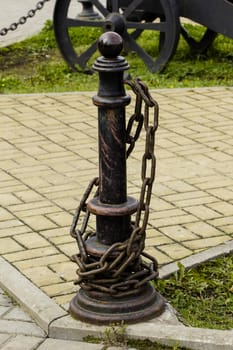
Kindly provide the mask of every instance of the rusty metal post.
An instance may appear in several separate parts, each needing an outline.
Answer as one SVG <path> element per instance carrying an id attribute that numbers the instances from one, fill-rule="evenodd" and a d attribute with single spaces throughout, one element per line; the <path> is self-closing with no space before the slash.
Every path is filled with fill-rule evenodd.
<path id="1" fill-rule="evenodd" d="M 130 98 L 125 92 L 123 81 L 123 74 L 129 67 L 125 59 L 119 55 L 124 44 L 119 34 L 113 32 L 106 32 L 99 38 L 99 50 L 103 56 L 97 59 L 93 67 L 99 74 L 99 88 L 97 96 L 93 97 L 93 102 L 98 108 L 99 158 L 99 187 L 98 194 L 86 204 L 88 212 L 96 216 L 96 232 L 90 235 L 83 244 L 81 234 L 77 240 L 84 256 L 78 254 L 75 259 L 79 266 L 79 274 L 82 281 L 81 288 L 70 304 L 70 312 L 75 318 L 85 321 L 98 324 L 124 321 L 128 323 L 138 322 L 152 317 L 161 313 L 164 308 L 164 300 L 147 281 L 143 269 L 137 268 L 141 262 L 140 258 L 136 254 L 139 244 L 131 243 L 132 252 L 128 258 L 123 251 L 128 249 L 126 244 L 129 240 L 133 230 L 133 226 L 131 222 L 131 215 L 137 211 L 139 201 L 127 195 L 126 152 L 126 133 L 125 108 L 130 102 Z M 138 276 L 146 280 L 146 283 L 137 283 Z M 125 262 L 117 269 L 117 262 Z M 132 284 L 138 284 L 132 293 Z M 95 268 L 96 272 L 91 270 Z"/>

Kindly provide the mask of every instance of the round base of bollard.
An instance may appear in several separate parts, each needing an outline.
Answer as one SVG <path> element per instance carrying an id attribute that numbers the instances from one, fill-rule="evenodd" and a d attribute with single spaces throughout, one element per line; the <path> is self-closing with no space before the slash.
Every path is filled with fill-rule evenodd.
<path id="1" fill-rule="evenodd" d="M 70 312 L 73 317 L 77 319 L 85 322 L 99 325 L 115 323 L 124 321 L 127 324 L 131 324 L 149 320 L 162 314 L 165 308 L 165 299 L 148 283 L 140 293 L 122 298 L 107 297 L 101 298 L 96 298 L 89 295 L 82 288 L 70 302 Z"/>

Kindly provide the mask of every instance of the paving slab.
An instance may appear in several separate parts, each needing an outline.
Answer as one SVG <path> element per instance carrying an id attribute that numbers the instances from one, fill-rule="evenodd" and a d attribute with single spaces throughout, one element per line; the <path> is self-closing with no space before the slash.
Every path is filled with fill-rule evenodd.
<path id="1" fill-rule="evenodd" d="M 17 335 L 19 334 L 9 337 L 8 339 L 0 348 L 2 350 L 36 350 L 38 347 L 44 340 L 43 338 L 34 337 L 30 335 Z"/>
<path id="2" fill-rule="evenodd" d="M 29 315 L 22 309 L 21 305 L 15 303 L 15 299 L 12 299 L 9 295 L 6 294 L 4 290 L 0 288 L 0 350 L 33 350 L 42 343 L 47 336 L 46 334 Z"/>

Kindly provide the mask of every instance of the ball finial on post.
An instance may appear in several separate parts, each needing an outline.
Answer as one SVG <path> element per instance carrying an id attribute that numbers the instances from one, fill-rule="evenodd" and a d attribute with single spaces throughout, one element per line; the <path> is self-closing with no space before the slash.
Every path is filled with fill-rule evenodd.
<path id="1" fill-rule="evenodd" d="M 121 52 L 123 48 L 123 40 L 119 34 L 115 32 L 106 32 L 102 34 L 99 39 L 98 46 L 100 52 L 104 57 L 109 58 L 114 58 L 118 56 Z"/>
<path id="2" fill-rule="evenodd" d="M 100 52 L 102 56 L 97 58 L 93 65 L 93 69 L 99 73 L 99 87 L 98 96 L 107 97 L 117 97 L 121 96 L 120 101 L 121 106 L 128 104 L 130 97 L 125 94 L 124 86 L 123 81 L 123 77 L 124 71 L 129 70 L 129 65 L 125 58 L 120 55 L 123 48 L 123 39 L 118 33 L 109 31 L 102 34 L 99 39 L 98 43 L 98 47 Z M 124 103 L 122 100 L 123 97 Z"/>

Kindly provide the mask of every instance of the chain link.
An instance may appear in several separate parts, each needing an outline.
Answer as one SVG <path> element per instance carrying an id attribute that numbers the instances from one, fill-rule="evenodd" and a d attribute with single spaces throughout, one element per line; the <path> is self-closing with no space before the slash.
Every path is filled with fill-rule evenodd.
<path id="1" fill-rule="evenodd" d="M 158 265 L 156 259 L 152 256 L 144 252 L 146 233 L 146 229 L 148 221 L 152 187 L 155 178 L 156 166 L 156 158 L 154 153 L 155 137 L 155 133 L 158 127 L 158 114 L 159 110 L 157 102 L 153 100 L 146 85 L 141 80 L 137 79 L 124 82 L 130 86 L 136 95 L 136 100 L 134 113 L 129 120 L 126 130 L 128 147 L 127 156 L 132 152 L 136 142 L 140 135 L 143 124 L 146 133 L 145 150 L 142 158 L 141 175 L 142 184 L 139 202 L 134 223 L 132 223 L 132 232 L 129 238 L 124 242 L 118 242 L 109 247 L 105 253 L 99 258 L 88 255 L 85 246 L 85 241 L 95 233 L 85 232 L 88 222 L 90 214 L 87 209 L 87 201 L 94 187 L 99 185 L 98 178 L 94 178 L 90 183 L 85 192 L 78 208 L 75 214 L 71 228 L 71 235 L 76 239 L 79 249 L 79 253 L 74 255 L 71 259 L 78 264 L 78 278 L 75 284 L 79 284 L 83 289 L 91 293 L 99 292 L 119 298 L 135 294 L 139 291 L 142 286 L 149 281 L 154 280 L 158 277 Z M 76 230 L 81 212 L 85 213 L 81 228 Z M 153 116 L 149 115 L 150 108 L 153 108 Z M 142 106 L 144 102 L 144 116 L 142 113 Z M 131 135 L 133 128 L 136 131 Z M 98 196 L 98 188 L 95 195 Z"/>
<path id="2" fill-rule="evenodd" d="M 28 19 L 34 17 L 37 11 L 41 10 L 44 6 L 46 2 L 51 1 L 49 0 L 41 0 L 36 4 L 34 9 L 29 10 L 26 16 L 21 16 L 17 22 L 13 22 L 8 28 L 6 27 L 1 29 L 0 32 L 0 36 L 4 36 L 8 34 L 9 31 L 14 31 L 19 27 L 17 26 L 22 25 L 26 23 Z"/>
<path id="3" fill-rule="evenodd" d="M 134 87 L 133 81 L 129 80 L 126 80 L 125 83 L 129 85 L 132 89 L 134 92 L 136 96 L 135 108 L 134 113 L 130 118 L 126 129 L 126 141 L 129 145 L 129 146 L 126 153 L 127 157 L 128 158 L 135 146 L 135 142 L 136 142 L 140 135 L 143 124 L 144 117 L 142 113 L 141 114 L 142 104 L 142 97 L 138 90 L 137 92 Z M 132 130 L 135 125 L 135 131 L 134 135 L 131 135 Z"/>
<path id="4" fill-rule="evenodd" d="M 140 197 L 139 204 L 136 216 L 135 227 L 140 227 L 141 222 L 141 232 L 145 231 L 148 222 L 149 212 L 149 208 L 153 184 L 155 176 L 156 166 L 156 158 L 154 153 L 155 139 L 155 133 L 158 127 L 158 120 L 159 108 L 157 102 L 153 99 L 148 90 L 148 87 L 139 79 L 132 81 L 126 81 L 127 84 L 131 86 L 132 89 L 136 95 L 136 99 L 140 99 L 144 101 L 145 105 L 144 110 L 144 115 L 143 119 L 144 123 L 144 128 L 146 133 L 145 150 L 144 154 L 142 158 L 141 177 L 142 181 L 142 185 Z M 150 117 L 149 108 L 153 108 L 153 118 L 151 122 Z M 142 220 L 142 212 L 144 212 L 144 216 Z M 137 106 L 137 100 L 136 103 Z"/>
<path id="5" fill-rule="evenodd" d="M 70 231 L 71 236 L 76 239 L 82 259 L 83 263 L 87 261 L 87 253 L 85 247 L 84 241 L 87 239 L 87 235 L 86 230 L 88 223 L 90 215 L 90 213 L 87 209 L 87 202 L 88 198 L 94 187 L 99 185 L 99 180 L 98 178 L 94 178 L 90 183 L 85 192 L 79 206 L 76 211 L 74 216 Z M 85 215 L 83 219 L 82 225 L 80 230 L 76 230 L 80 216 L 81 212 L 85 213 Z M 98 194 L 98 189 L 95 195 L 96 197 Z M 85 233 L 86 233 L 86 237 L 83 237 Z"/>

